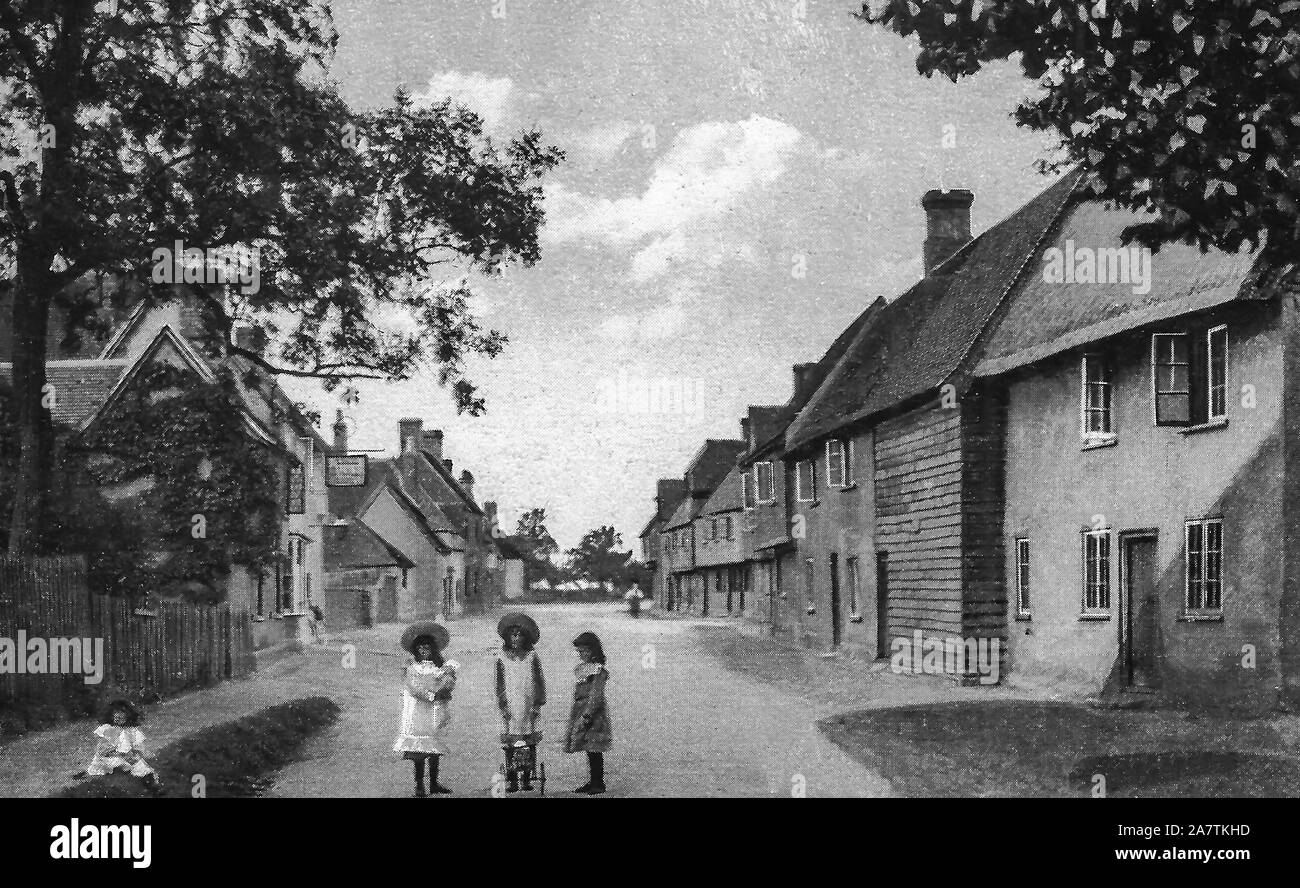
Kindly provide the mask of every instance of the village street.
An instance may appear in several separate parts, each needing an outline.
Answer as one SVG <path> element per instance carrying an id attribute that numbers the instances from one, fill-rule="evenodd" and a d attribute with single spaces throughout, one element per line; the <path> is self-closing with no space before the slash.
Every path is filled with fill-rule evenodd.
<path id="1" fill-rule="evenodd" d="M 565 755 L 559 747 L 570 705 L 575 654 L 570 642 L 581 630 L 595 631 L 603 641 L 611 676 L 608 692 L 616 742 L 606 758 L 608 795 L 630 797 L 715 796 L 788 796 L 801 780 L 809 796 L 882 796 L 890 793 L 887 783 L 852 760 L 817 731 L 813 722 L 823 714 L 813 703 L 726 668 L 703 652 L 698 624 L 737 622 L 718 620 L 631 619 L 620 605 L 540 605 L 526 608 L 543 629 L 538 651 L 544 665 L 549 699 L 543 713 L 545 739 L 538 753 L 547 770 L 546 795 L 567 795 L 586 779 L 584 755 Z M 411 766 L 391 751 L 400 704 L 400 676 L 405 657 L 396 644 L 402 626 L 390 625 L 346 636 L 357 646 L 357 668 L 344 671 L 338 652 L 309 651 L 343 711 L 338 724 L 310 742 L 303 760 L 281 772 L 267 796 L 405 797 L 413 794 Z M 463 671 L 453 699 L 452 753 L 444 758 L 441 780 L 459 796 L 490 796 L 493 773 L 500 761 L 499 722 L 494 699 L 492 661 L 500 643 L 495 634 L 495 617 L 455 620 L 448 656 L 462 663 Z M 344 640 L 332 637 L 331 649 Z"/>

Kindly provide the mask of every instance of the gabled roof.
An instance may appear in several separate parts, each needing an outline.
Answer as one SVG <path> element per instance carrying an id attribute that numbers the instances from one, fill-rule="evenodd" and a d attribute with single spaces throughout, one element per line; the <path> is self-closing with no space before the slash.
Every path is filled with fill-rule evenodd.
<path id="1" fill-rule="evenodd" d="M 704 504 L 700 512 L 703 516 L 743 510 L 744 506 L 741 477 L 744 471 L 739 465 L 735 465 Z"/>
<path id="2" fill-rule="evenodd" d="M 55 423 L 80 429 L 95 415 L 127 371 L 130 364 L 125 361 L 74 360 L 46 362 L 46 381 L 54 387 L 55 399 L 51 415 Z M 12 365 L 3 362 L 0 366 L 0 382 L 11 383 Z"/>
<path id="3" fill-rule="evenodd" d="M 1234 254 L 1213 250 L 1203 253 L 1195 246 L 1170 243 L 1151 255 L 1149 293 L 1134 293 L 1135 283 L 1105 283 L 1047 282 L 1040 273 L 1026 275 L 1009 299 L 984 348 L 976 375 L 993 375 L 1032 363 L 1067 350 L 1148 324 L 1234 301 L 1266 298 L 1270 292 L 1255 287 L 1259 254 L 1245 251 Z M 1072 257 L 1072 248 L 1121 248 L 1121 231 L 1142 219 L 1132 212 L 1107 208 L 1096 200 L 1074 202 L 1051 237 L 1035 255 L 1034 268 L 1043 269 L 1046 250 L 1055 248 Z"/>
<path id="4" fill-rule="evenodd" d="M 877 297 L 840 334 L 810 370 L 807 385 L 801 390 L 795 391 L 787 403 L 778 407 L 763 407 L 751 409 L 762 411 L 761 418 L 765 420 L 764 435 L 755 433 L 756 446 L 741 458 L 742 465 L 748 465 L 783 448 L 785 444 L 787 430 L 794 419 L 816 393 L 864 327 L 883 311 L 887 303 L 882 297 Z"/>
<path id="5" fill-rule="evenodd" d="M 664 530 L 673 530 L 689 525 L 703 505 L 703 501 L 688 497 L 681 502 L 677 509 L 664 525 Z"/>
<path id="6" fill-rule="evenodd" d="M 323 556 L 325 569 L 394 566 L 410 569 L 416 565 L 398 550 L 389 544 L 377 533 L 359 518 L 352 518 L 345 523 L 325 526 L 323 530 L 324 542 Z"/>
<path id="7" fill-rule="evenodd" d="M 349 517 L 364 515 L 376 499 L 387 490 L 397 504 L 406 513 L 433 544 L 444 551 L 464 551 L 464 541 L 441 512 L 432 504 L 419 502 L 411 494 L 403 483 L 401 475 L 395 468 L 393 460 L 373 463 L 372 474 L 379 476 L 374 486 L 367 484 L 365 488 L 368 492 L 360 502 L 356 502 L 351 512 L 341 513 L 333 511 L 340 502 L 334 498 L 333 491 L 341 488 L 331 489 L 330 509 L 335 514 L 344 514 Z M 347 504 L 352 505 L 353 500 L 350 496 Z M 345 488 L 354 491 L 364 488 Z"/>
<path id="8" fill-rule="evenodd" d="M 80 433 L 84 434 L 97 425 L 110 413 L 111 407 L 117 404 L 135 381 L 143 374 L 144 368 L 154 360 L 165 347 L 171 347 L 185 366 L 205 381 L 210 382 L 216 379 L 213 369 L 190 345 L 169 326 L 164 325 L 149 345 L 119 378 L 93 415 L 83 424 Z M 243 407 L 240 412 L 245 429 L 253 439 L 278 449 L 282 447 L 281 443 Z"/>
<path id="9" fill-rule="evenodd" d="M 846 426 L 891 409 L 935 390 L 962 367 L 1001 303 L 1037 255 L 1038 249 L 1060 218 L 1084 173 L 1075 169 L 1012 214 L 973 240 L 863 326 L 786 434 L 786 449 L 797 449 Z"/>
<path id="10" fill-rule="evenodd" d="M 639 538 L 643 538 L 655 532 L 659 518 L 658 514 L 653 514 L 646 523 L 642 530 L 638 535 Z"/>

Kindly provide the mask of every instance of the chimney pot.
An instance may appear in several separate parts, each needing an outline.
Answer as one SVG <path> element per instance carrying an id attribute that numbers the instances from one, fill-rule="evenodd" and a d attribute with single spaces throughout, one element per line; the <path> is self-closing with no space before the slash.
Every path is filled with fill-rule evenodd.
<path id="1" fill-rule="evenodd" d="M 334 448 L 337 453 L 342 454 L 347 452 L 348 448 L 348 430 L 344 419 L 342 410 L 338 409 L 336 413 L 336 421 L 332 427 L 334 439 Z"/>
<path id="2" fill-rule="evenodd" d="M 747 448 L 752 448 L 753 444 L 750 433 L 751 425 L 750 418 L 746 416 L 740 419 L 741 437 L 744 441 Z"/>
<path id="3" fill-rule="evenodd" d="M 449 474 L 453 472 L 453 461 L 449 458 L 445 458 L 442 460 L 442 464 Z"/>
<path id="4" fill-rule="evenodd" d="M 462 470 L 459 481 L 462 487 L 470 498 L 473 499 L 474 477 L 468 470 Z"/>
<path id="5" fill-rule="evenodd" d="M 927 192 L 921 200 L 927 215 L 926 238 L 923 245 L 923 257 L 924 271 L 927 276 L 936 268 L 971 240 L 970 223 L 970 209 L 974 196 L 971 191 L 963 189 L 943 191 L 935 189 Z"/>

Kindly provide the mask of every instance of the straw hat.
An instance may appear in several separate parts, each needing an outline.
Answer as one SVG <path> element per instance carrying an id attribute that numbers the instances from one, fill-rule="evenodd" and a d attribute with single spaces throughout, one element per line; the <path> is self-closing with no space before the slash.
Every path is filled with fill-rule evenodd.
<path id="1" fill-rule="evenodd" d="M 512 612 L 502 616 L 498 624 L 497 632 L 504 640 L 508 640 L 509 629 L 516 627 L 520 628 L 531 644 L 536 645 L 540 638 L 540 631 L 534 620 L 525 614 L 516 612 Z"/>
<path id="2" fill-rule="evenodd" d="M 417 639 L 423 636 L 428 636 L 432 638 L 439 652 L 445 650 L 450 640 L 449 630 L 443 625 L 432 621 L 421 621 L 412 624 L 406 628 L 401 637 L 401 646 L 410 653 L 414 654 L 414 644 Z"/>

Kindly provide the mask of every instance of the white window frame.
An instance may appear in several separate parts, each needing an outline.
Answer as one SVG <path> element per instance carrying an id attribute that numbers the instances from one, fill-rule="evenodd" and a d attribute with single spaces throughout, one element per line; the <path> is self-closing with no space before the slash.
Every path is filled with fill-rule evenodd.
<path id="1" fill-rule="evenodd" d="M 1185 332 L 1172 331 L 1152 332 L 1151 339 L 1152 417 L 1153 424 L 1158 427 L 1184 427 L 1191 424 L 1193 392 L 1191 390 L 1192 362 L 1192 350 L 1190 338 Z M 1184 421 L 1167 421 L 1162 423 L 1159 411 L 1159 397 L 1162 391 L 1159 387 L 1158 370 L 1159 366 L 1185 366 L 1187 391 L 1170 389 L 1164 390 L 1164 394 L 1177 395 L 1186 394 L 1188 405 L 1188 419 Z M 1178 363 L 1171 361 L 1163 361 L 1157 346 L 1157 340 L 1170 339 L 1181 337 L 1185 343 L 1186 353 L 1186 363 Z"/>
<path id="2" fill-rule="evenodd" d="M 844 440 L 836 439 L 831 439 L 826 442 L 826 479 L 828 488 L 843 488 L 848 486 L 846 465 L 847 451 Z M 839 478 L 837 483 L 834 463 L 832 459 L 832 455 L 837 455 L 839 460 Z"/>
<path id="3" fill-rule="evenodd" d="M 1206 365 L 1205 370 L 1206 396 L 1206 419 L 1208 423 L 1227 419 L 1228 389 L 1228 347 L 1227 324 L 1222 324 L 1209 328 L 1206 333 Z M 1222 357 L 1223 371 L 1222 396 L 1223 400 L 1222 411 L 1216 414 L 1214 410 L 1214 396 L 1215 386 L 1213 378 L 1215 360 L 1213 344 L 1215 333 L 1223 332 Z"/>
<path id="4" fill-rule="evenodd" d="M 1114 421 L 1113 368 L 1105 355 L 1098 353 L 1087 353 L 1081 357 L 1081 434 L 1084 441 L 1089 443 L 1115 440 Z M 1105 371 L 1103 380 L 1095 384 L 1104 386 L 1107 393 L 1105 408 L 1090 406 L 1090 385 L 1088 373 L 1090 361 Z M 1089 430 L 1089 415 L 1099 413 L 1105 416 L 1107 429 L 1105 431 Z"/>
<path id="5" fill-rule="evenodd" d="M 844 451 L 845 455 L 844 470 L 845 488 L 855 486 L 854 459 L 855 451 L 853 438 L 844 439 Z"/>
<path id="6" fill-rule="evenodd" d="M 1221 615 L 1223 611 L 1223 568 L 1224 552 L 1223 519 L 1219 517 L 1189 520 L 1185 522 L 1184 543 L 1184 612 L 1193 615 Z M 1217 571 L 1218 602 L 1216 606 L 1208 606 L 1209 595 L 1208 591 L 1210 568 L 1210 549 L 1208 543 L 1208 531 L 1211 526 L 1218 528 Z M 1199 529 L 1200 549 L 1194 572 L 1191 539 L 1193 527 Z M 1192 589 L 1194 580 L 1199 584 L 1200 590 L 1194 603 Z"/>
<path id="7" fill-rule="evenodd" d="M 1032 609 L 1031 595 L 1032 587 L 1029 570 L 1030 548 L 1030 540 L 1025 537 L 1017 537 L 1014 541 L 1016 596 L 1017 612 L 1018 616 L 1027 617 L 1031 615 Z"/>
<path id="8" fill-rule="evenodd" d="M 1081 578 L 1083 587 L 1081 602 L 1081 612 L 1086 615 L 1110 615 L 1113 589 L 1113 570 L 1112 566 L 1114 549 L 1111 529 L 1107 528 L 1100 530 L 1087 530 L 1082 533 L 1082 565 Z M 1098 540 L 1098 566 L 1101 567 L 1101 541 L 1105 542 L 1104 574 L 1099 569 L 1094 575 L 1098 578 L 1093 584 L 1089 583 L 1090 554 L 1089 549 L 1091 540 Z M 1089 597 L 1095 588 L 1097 604 L 1089 607 Z"/>
<path id="9" fill-rule="evenodd" d="M 764 461 L 755 464 L 755 476 L 756 502 L 761 505 L 768 505 L 776 502 L 775 485 L 775 468 L 772 461 Z M 766 491 L 762 482 L 764 467 L 767 472 L 767 480 Z"/>
<path id="10" fill-rule="evenodd" d="M 796 497 L 796 502 L 816 502 L 816 472 L 817 460 L 813 459 L 798 460 L 795 465 Z M 802 475 L 804 465 L 808 466 L 810 491 L 805 491 Z M 805 493 L 810 494 L 805 497 Z"/>
<path id="11" fill-rule="evenodd" d="M 316 492 L 315 466 L 314 451 L 314 439 L 310 437 L 299 437 L 304 450 L 304 458 L 303 462 L 306 481 L 306 492 L 312 493 Z"/>

